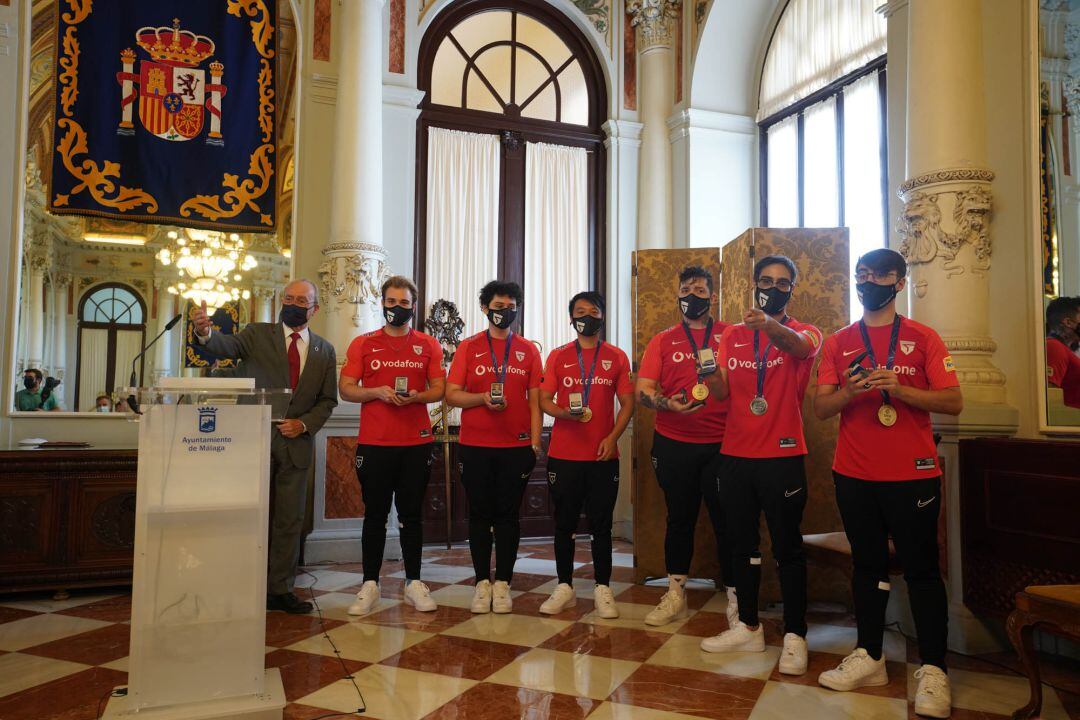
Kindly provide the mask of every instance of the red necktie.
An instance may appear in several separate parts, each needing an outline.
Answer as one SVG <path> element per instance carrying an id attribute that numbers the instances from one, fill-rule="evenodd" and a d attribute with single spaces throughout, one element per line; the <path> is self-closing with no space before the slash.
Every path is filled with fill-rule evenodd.
<path id="1" fill-rule="evenodd" d="M 291 341 L 287 353 L 289 366 L 290 388 L 294 391 L 297 386 L 300 374 L 300 364 L 301 366 L 300 355 L 297 346 L 297 340 L 302 336 L 298 333 L 294 332 L 290 335 Z"/>

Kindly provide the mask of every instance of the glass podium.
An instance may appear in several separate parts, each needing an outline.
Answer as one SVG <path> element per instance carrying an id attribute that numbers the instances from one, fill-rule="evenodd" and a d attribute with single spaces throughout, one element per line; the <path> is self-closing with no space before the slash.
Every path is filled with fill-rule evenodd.
<path id="1" fill-rule="evenodd" d="M 281 720 L 285 700 L 278 670 L 264 670 L 271 424 L 284 418 L 289 402 L 290 390 L 256 390 L 251 380 L 180 378 L 159 386 L 125 391 L 140 423 L 129 676 L 126 697 L 112 697 L 103 718 Z"/>

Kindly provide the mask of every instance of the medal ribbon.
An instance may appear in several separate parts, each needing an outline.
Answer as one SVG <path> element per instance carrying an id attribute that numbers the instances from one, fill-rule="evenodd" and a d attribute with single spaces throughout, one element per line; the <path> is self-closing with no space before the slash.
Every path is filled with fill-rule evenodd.
<path id="1" fill-rule="evenodd" d="M 486 335 L 490 353 L 496 378 L 496 382 L 505 383 L 513 336 L 512 332 L 508 333 L 506 340 L 506 344 L 503 363 L 501 367 L 498 364 L 491 336 L 490 331 L 486 331 Z"/>
<path id="2" fill-rule="evenodd" d="M 699 358 L 699 350 L 693 337 L 690 329 L 688 323 L 684 321 L 682 325 L 692 350 L 699 383 L 703 382 L 705 375 L 701 373 Z M 706 326 L 705 331 L 703 347 L 708 347 L 713 327 L 713 319 L 710 317 Z"/>
<path id="3" fill-rule="evenodd" d="M 755 362 L 757 367 L 757 390 L 756 397 L 764 397 L 763 391 L 767 367 L 766 359 L 772 346 L 771 340 L 765 347 L 764 353 L 759 356 L 760 332 L 755 329 L 754 333 L 753 346 Z M 780 322 L 785 326 L 789 320 L 789 317 L 785 315 Z"/>
<path id="4" fill-rule="evenodd" d="M 590 394 L 596 367 L 597 361 L 603 341 L 598 342 L 588 375 L 586 377 L 583 356 L 583 351 L 579 341 L 575 339 L 575 345 L 583 388 L 582 392 L 583 400 L 583 406 L 588 407 Z"/>
<path id="5" fill-rule="evenodd" d="M 901 325 L 901 316 L 896 313 L 892 326 L 885 369 L 890 371 L 893 366 L 898 345 L 899 334 Z M 859 325 L 860 331 L 865 349 L 874 369 L 878 369 L 878 364 L 872 346 L 865 322 L 864 320 L 860 320 Z M 880 390 L 884 404 L 890 404 L 890 397 L 888 391 Z"/>

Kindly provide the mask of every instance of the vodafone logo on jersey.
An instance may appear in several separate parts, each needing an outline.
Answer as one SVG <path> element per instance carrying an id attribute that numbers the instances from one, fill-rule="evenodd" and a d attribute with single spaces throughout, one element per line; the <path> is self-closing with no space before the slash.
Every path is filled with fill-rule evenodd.
<path id="1" fill-rule="evenodd" d="M 897 375 L 914 376 L 917 374 L 917 370 L 914 366 L 900 365 L 895 365 L 892 369 Z M 885 370 L 889 369 L 883 365 L 879 365 L 878 369 Z"/>
<path id="2" fill-rule="evenodd" d="M 562 381 L 563 387 L 570 388 L 575 386 L 583 386 L 583 382 L 579 377 L 565 376 Z M 592 381 L 592 385 L 597 385 L 612 386 L 614 383 L 611 378 L 594 377 Z"/>
<path id="3" fill-rule="evenodd" d="M 420 361 L 406 360 L 386 360 L 372 359 L 370 365 L 371 371 L 377 371 L 382 368 L 405 369 L 424 369 L 424 363 Z"/>
<path id="4" fill-rule="evenodd" d="M 478 376 L 482 376 L 489 373 L 495 374 L 492 366 L 477 365 L 474 370 L 474 373 Z M 512 366 L 507 368 L 507 373 L 517 375 L 524 377 L 527 375 L 526 369 L 513 367 Z"/>
<path id="5" fill-rule="evenodd" d="M 739 360 L 731 356 L 728 360 L 728 370 L 743 369 L 757 370 L 759 367 L 759 363 L 755 361 L 745 360 Z M 766 368 L 772 368 L 783 364 L 784 360 L 784 356 L 779 356 L 767 361 Z"/>
<path id="6" fill-rule="evenodd" d="M 677 351 L 672 354 L 671 358 L 672 362 L 679 363 L 685 360 L 692 359 L 692 354 L 679 351 Z"/>

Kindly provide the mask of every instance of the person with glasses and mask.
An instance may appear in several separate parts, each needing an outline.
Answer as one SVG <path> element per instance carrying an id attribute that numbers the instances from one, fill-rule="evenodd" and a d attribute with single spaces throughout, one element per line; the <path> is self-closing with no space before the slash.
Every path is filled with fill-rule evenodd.
<path id="1" fill-rule="evenodd" d="M 806 672 L 808 660 L 806 637 L 807 573 L 800 524 L 808 493 L 803 459 L 807 451 L 800 409 L 814 360 L 823 342 L 819 329 L 790 317 L 785 311 L 797 282 L 797 267 L 787 256 L 769 255 L 754 263 L 754 305 L 744 315 L 742 323 L 728 328 L 721 339 L 718 364 L 720 371 L 707 380 L 714 397 L 730 399 L 727 429 L 722 446 L 722 474 L 728 484 L 726 505 L 739 605 L 738 617 L 728 630 L 702 641 L 701 648 L 708 652 L 764 652 L 764 632 L 757 615 L 762 559 L 758 548 L 760 516 L 764 513 L 772 543 L 772 553 L 778 565 L 783 603 L 785 633 L 778 668 L 781 673 L 798 676 Z"/>
<path id="2" fill-rule="evenodd" d="M 480 308 L 488 320 L 487 329 L 464 340 L 457 349 L 447 377 L 446 403 L 462 409 L 459 440 L 459 466 L 469 505 L 469 542 L 476 578 L 471 609 L 473 613 L 511 613 L 510 587 L 520 539 L 519 511 L 525 488 L 539 454 L 542 419 L 539 400 L 543 364 L 535 344 L 511 330 L 523 303 L 523 292 L 517 283 L 494 280 L 486 284 L 479 293 Z M 491 580 L 491 555 L 493 532 L 496 558 L 494 584 Z"/>
<path id="3" fill-rule="evenodd" d="M 721 580 L 726 589 L 728 621 L 738 612 L 729 550 L 725 541 L 725 521 L 721 504 L 720 449 L 725 433 L 728 402 L 710 397 L 705 380 L 716 373 L 720 338 L 729 325 L 713 319 L 709 310 L 717 301 L 712 275 L 701 266 L 688 266 L 679 273 L 676 303 L 683 320 L 654 336 L 645 348 L 635 386 L 640 404 L 656 411 L 651 459 L 658 483 L 664 494 L 667 516 L 664 550 L 669 589 L 645 619 L 647 626 L 662 626 L 687 615 L 685 586 L 693 554 L 694 531 L 703 499 L 714 530 L 721 570 Z"/>
<path id="4" fill-rule="evenodd" d="M 301 538 L 307 499 L 307 480 L 313 456 L 313 439 L 337 405 L 336 351 L 332 344 L 311 331 L 308 324 L 319 308 L 317 286 L 308 279 L 296 279 L 285 285 L 280 295 L 282 303 L 278 323 L 249 323 L 237 334 L 214 333 L 205 302 L 194 308 L 191 316 L 197 341 L 218 357 L 242 360 L 242 376 L 254 378 L 256 387 L 262 389 L 291 389 L 289 400 L 274 401 L 288 404 L 284 407 L 275 407 L 275 417 L 286 417 L 275 425 L 271 437 L 271 474 L 273 479 L 272 522 L 268 558 L 267 609 L 296 613 L 311 613 L 312 603 L 298 599 L 293 592 L 301 545 Z"/>
<path id="5" fill-rule="evenodd" d="M 826 339 L 823 347 L 813 411 L 822 420 L 841 415 L 833 467 L 837 503 L 852 550 L 853 572 L 852 585 L 858 629 L 857 647 L 836 668 L 821 673 L 819 684 L 841 692 L 888 683 L 882 644 L 889 593 L 888 544 L 891 537 L 902 565 L 918 637 L 922 665 L 916 673 L 915 713 L 942 719 L 950 716 L 951 696 L 945 662 L 947 638 L 947 598 L 940 572 L 937 537 L 941 498 L 941 471 L 929 413 L 959 415 L 964 401 L 949 351 L 935 330 L 896 313 L 896 296 L 905 287 L 907 264 L 899 252 L 884 248 L 865 253 L 856 264 L 857 295 L 864 309 L 862 318 Z"/>
<path id="6" fill-rule="evenodd" d="M 1045 343 L 1046 370 L 1047 380 L 1050 386 L 1062 389 L 1064 404 L 1069 407 L 1080 408 L 1080 358 L 1077 354 L 1077 348 L 1080 341 L 1080 298 L 1072 297 L 1060 297 L 1048 302 L 1046 309 L 1046 326 L 1048 331 Z"/>
<path id="7" fill-rule="evenodd" d="M 612 562 L 612 518 L 619 488 L 618 440 L 629 424 L 634 408 L 630 363 L 623 350 L 598 338 L 604 326 L 605 301 L 601 293 L 589 291 L 576 294 L 570 299 L 569 314 L 577 339 L 549 353 L 540 394 L 540 408 L 554 419 L 547 465 L 549 488 L 554 507 L 555 530 L 554 545 L 558 584 L 549 599 L 540 606 L 539 613 L 553 615 L 576 606 L 577 599 L 573 584 L 574 537 L 583 508 L 588 520 L 595 580 L 594 601 L 597 616 L 609 619 L 619 617 L 610 585 Z M 615 411 L 616 399 L 620 407 L 617 417 Z"/>
<path id="8" fill-rule="evenodd" d="M 362 535 L 363 584 L 348 612 L 352 615 L 367 615 L 377 605 L 380 595 L 379 577 L 383 559 L 387 521 L 393 501 L 397 509 L 401 547 L 406 577 L 403 602 L 425 613 L 438 609 L 427 585 L 421 581 L 422 525 L 423 500 L 430 476 L 433 436 L 427 404 L 441 401 L 445 387 L 442 347 L 436 339 L 411 327 L 418 295 L 417 287 L 406 277 L 392 276 L 383 283 L 381 291 L 384 326 L 352 340 L 338 384 L 341 399 L 362 404 L 355 459 L 355 468 L 365 507 Z"/>

